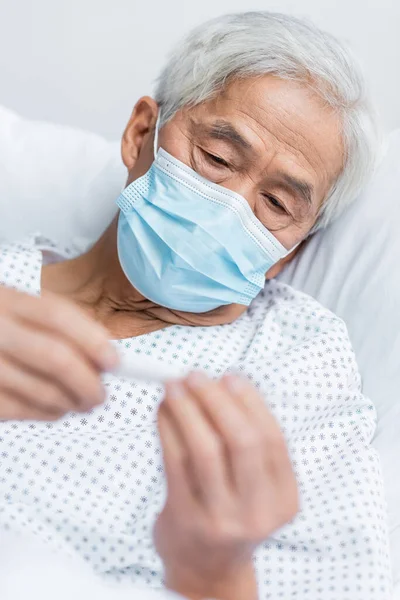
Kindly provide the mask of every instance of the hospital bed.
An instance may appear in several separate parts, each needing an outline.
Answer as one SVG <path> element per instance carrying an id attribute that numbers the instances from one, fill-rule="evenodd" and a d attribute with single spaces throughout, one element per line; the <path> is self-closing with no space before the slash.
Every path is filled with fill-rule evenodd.
<path id="1" fill-rule="evenodd" d="M 280 276 L 282 280 L 310 294 L 345 320 L 353 343 L 363 379 L 364 391 L 376 405 L 379 419 L 374 444 L 380 454 L 388 504 L 388 520 L 396 598 L 400 600 L 400 480 L 397 466 L 400 455 L 400 166 L 400 130 L 391 133 L 388 137 L 380 166 L 371 184 L 350 208 L 328 229 L 315 235 Z M 19 238 L 31 231 L 38 230 L 61 243 L 82 250 L 98 236 L 111 220 L 116 209 L 113 203 L 124 183 L 125 173 L 119 157 L 119 143 L 111 143 L 96 135 L 66 127 L 24 120 L 13 112 L 0 107 L 0 241 Z"/>

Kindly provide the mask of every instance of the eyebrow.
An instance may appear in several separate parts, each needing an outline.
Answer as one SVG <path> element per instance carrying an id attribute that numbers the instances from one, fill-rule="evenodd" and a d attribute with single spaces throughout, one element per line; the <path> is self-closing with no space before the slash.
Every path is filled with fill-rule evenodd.
<path id="1" fill-rule="evenodd" d="M 278 177 L 284 185 L 292 190 L 302 197 L 302 198 L 310 207 L 312 204 L 312 200 L 314 189 L 312 185 L 307 182 L 303 180 L 298 179 L 286 173 L 280 173 Z"/>
<path id="2" fill-rule="evenodd" d="M 201 132 L 209 135 L 215 139 L 228 141 L 237 147 L 246 150 L 250 150 L 252 147 L 250 143 L 237 131 L 233 125 L 223 120 L 216 120 L 213 124 L 209 125 L 201 124 L 194 124 L 194 129 L 200 130 Z"/>

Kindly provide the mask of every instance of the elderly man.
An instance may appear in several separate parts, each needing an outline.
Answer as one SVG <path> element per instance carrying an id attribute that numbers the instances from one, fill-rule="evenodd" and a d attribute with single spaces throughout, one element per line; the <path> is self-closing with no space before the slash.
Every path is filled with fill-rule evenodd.
<path id="1" fill-rule="evenodd" d="M 272 280 L 310 233 L 330 222 L 353 199 L 372 170 L 377 143 L 373 119 L 355 63 L 336 40 L 308 24 L 286 16 L 260 12 L 221 17 L 196 29 L 178 46 L 159 78 L 155 99 L 144 97 L 137 102 L 122 139 L 122 157 L 128 171 L 127 185 L 118 200 L 119 216 L 86 254 L 73 258 L 38 238 L 1 249 L 0 282 L 42 296 L 31 313 L 17 293 L 8 312 L 13 316 L 1 343 L 4 398 L 3 420 L 21 417 L 45 421 L 4 421 L 1 425 L 0 521 L 34 531 L 53 545 L 81 555 L 104 579 L 162 586 L 161 565 L 153 545 L 152 529 L 166 497 L 155 417 L 163 392 L 157 384 L 103 375 L 108 399 L 100 406 L 99 372 L 114 360 L 96 355 L 94 342 L 71 319 L 63 324 L 41 306 L 52 297 L 67 298 L 106 328 L 115 348 L 135 362 L 141 354 L 195 373 L 169 384 L 158 417 L 168 484 L 168 498 L 156 528 L 156 546 L 163 559 L 171 552 L 175 559 L 166 566 L 167 586 L 196 600 L 210 594 L 222 600 L 249 600 L 256 597 L 252 563 L 254 558 L 260 598 L 304 598 L 330 600 L 390 598 L 389 564 L 379 463 L 370 443 L 376 422 L 373 406 L 361 393 L 358 371 L 344 324 L 310 298 Z"/>

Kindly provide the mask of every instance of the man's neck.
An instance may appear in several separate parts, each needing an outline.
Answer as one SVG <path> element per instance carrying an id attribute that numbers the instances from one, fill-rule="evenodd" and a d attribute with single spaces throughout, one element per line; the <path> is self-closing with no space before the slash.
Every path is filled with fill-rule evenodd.
<path id="1" fill-rule="evenodd" d="M 116 218 L 95 245 L 87 252 L 76 258 L 44 266 L 42 270 L 42 293 L 55 293 L 70 299 L 109 330 L 111 337 L 119 339 L 141 335 L 172 325 L 201 325 L 205 326 L 224 322 L 218 314 L 219 310 L 204 314 L 187 313 L 171 310 L 160 306 L 145 298 L 134 288 L 126 277 L 119 262 L 117 250 L 117 220 Z"/>

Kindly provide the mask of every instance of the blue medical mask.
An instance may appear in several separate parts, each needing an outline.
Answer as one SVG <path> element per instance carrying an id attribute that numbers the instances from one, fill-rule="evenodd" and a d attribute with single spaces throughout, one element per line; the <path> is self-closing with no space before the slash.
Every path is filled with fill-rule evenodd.
<path id="1" fill-rule="evenodd" d="M 116 201 L 121 210 L 118 225 L 118 253 L 121 266 L 131 285 L 146 298 L 159 305 L 177 310 L 201 313 L 232 303 L 248 305 L 264 286 L 266 273 L 275 263 L 288 254 L 287 250 L 256 218 L 245 199 L 238 194 L 207 180 L 161 148 L 157 152 L 157 135 L 155 135 L 155 158 L 148 172 L 125 188 Z"/>

